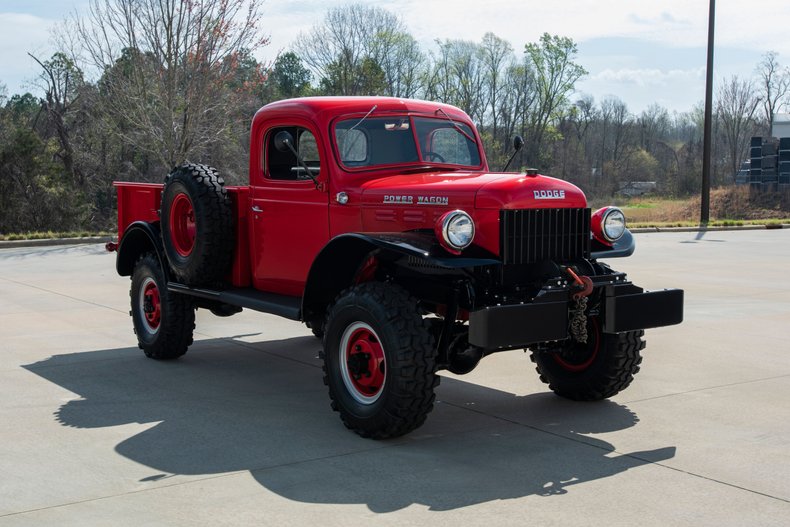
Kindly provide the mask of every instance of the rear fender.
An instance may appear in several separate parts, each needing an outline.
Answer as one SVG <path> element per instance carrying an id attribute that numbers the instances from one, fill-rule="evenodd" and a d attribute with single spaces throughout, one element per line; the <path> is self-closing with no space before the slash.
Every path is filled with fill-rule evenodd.
<path id="1" fill-rule="evenodd" d="M 116 267 L 118 274 L 122 276 L 130 276 L 134 270 L 134 266 L 140 255 L 149 252 L 155 254 L 166 277 L 169 281 L 169 269 L 164 254 L 159 224 L 138 221 L 131 224 L 125 229 L 123 237 L 120 241 L 117 254 Z"/>

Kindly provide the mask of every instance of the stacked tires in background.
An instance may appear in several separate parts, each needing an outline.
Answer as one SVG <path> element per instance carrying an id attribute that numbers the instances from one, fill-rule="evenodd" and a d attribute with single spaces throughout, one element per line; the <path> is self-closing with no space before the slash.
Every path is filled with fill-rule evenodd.
<path id="1" fill-rule="evenodd" d="M 778 184 L 790 186 L 790 137 L 784 137 L 779 139 L 778 162 Z"/>
<path id="2" fill-rule="evenodd" d="M 761 190 L 774 190 L 790 188 L 790 137 L 777 138 L 771 137 L 757 137 L 751 139 L 749 176 L 748 181 L 738 180 L 737 183 L 748 183 L 753 188 Z"/>

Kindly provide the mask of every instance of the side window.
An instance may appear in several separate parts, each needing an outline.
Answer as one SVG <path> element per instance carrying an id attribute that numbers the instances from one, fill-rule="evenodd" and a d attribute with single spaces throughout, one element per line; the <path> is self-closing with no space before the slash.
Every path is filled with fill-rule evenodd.
<path id="1" fill-rule="evenodd" d="M 320 160 L 316 138 L 309 130 L 301 127 L 277 127 L 269 131 L 266 137 L 264 156 L 265 162 L 265 176 L 270 179 L 281 180 L 306 180 L 310 179 L 305 169 L 291 150 L 281 151 L 275 147 L 275 136 L 282 131 L 287 131 L 294 139 L 295 147 L 297 152 L 305 163 L 314 177 L 318 177 L 320 170 Z"/>

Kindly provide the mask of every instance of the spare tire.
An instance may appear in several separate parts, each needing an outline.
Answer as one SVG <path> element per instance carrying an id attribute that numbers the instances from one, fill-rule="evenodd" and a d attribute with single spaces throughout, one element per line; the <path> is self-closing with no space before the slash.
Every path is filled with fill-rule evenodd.
<path id="1" fill-rule="evenodd" d="M 197 164 L 186 164 L 176 167 L 167 177 L 162 195 L 161 212 L 161 227 L 164 249 L 172 271 L 178 280 L 188 285 L 202 285 L 215 283 L 223 279 L 230 272 L 234 243 L 233 216 L 230 199 L 223 181 L 214 168 Z"/>

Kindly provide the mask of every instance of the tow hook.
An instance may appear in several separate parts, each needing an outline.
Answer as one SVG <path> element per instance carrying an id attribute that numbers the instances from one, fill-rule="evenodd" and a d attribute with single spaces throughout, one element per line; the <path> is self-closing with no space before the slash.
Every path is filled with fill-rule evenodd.
<path id="1" fill-rule="evenodd" d="M 587 276 L 579 276 L 571 267 L 565 267 L 564 270 L 572 279 L 576 288 L 579 289 L 572 296 L 573 300 L 578 300 L 581 298 L 589 296 L 593 290 L 593 281 Z"/>
<path id="2" fill-rule="evenodd" d="M 113 252 L 117 251 L 118 247 L 118 244 L 114 242 L 110 241 L 105 244 L 105 250 L 108 252 Z"/>
<path id="3" fill-rule="evenodd" d="M 580 276 L 569 267 L 565 267 L 564 271 L 572 278 L 576 292 L 572 294 L 573 305 L 569 310 L 569 332 L 575 341 L 583 344 L 587 343 L 588 338 L 586 313 L 588 298 L 593 289 L 593 284 L 591 279 L 587 276 Z"/>

